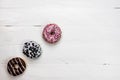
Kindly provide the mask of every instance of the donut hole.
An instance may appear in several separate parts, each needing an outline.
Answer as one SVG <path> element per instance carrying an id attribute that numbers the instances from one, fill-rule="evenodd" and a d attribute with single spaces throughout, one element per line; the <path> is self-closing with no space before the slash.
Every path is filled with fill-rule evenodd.
<path id="1" fill-rule="evenodd" d="M 18 66 L 20 65 L 16 64 L 13 66 L 17 69 L 20 67 Z"/>
<path id="2" fill-rule="evenodd" d="M 52 31 L 52 32 L 49 33 L 52 35 L 54 35 L 56 33 Z"/>

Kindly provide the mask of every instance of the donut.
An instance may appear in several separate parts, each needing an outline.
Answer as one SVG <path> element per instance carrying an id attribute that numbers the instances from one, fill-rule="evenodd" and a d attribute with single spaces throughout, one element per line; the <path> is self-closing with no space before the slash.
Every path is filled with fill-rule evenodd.
<path id="1" fill-rule="evenodd" d="M 33 58 L 38 58 L 41 54 L 42 52 L 41 47 L 37 42 L 33 41 L 28 41 L 30 42 L 25 42 L 24 45 L 23 50 L 23 54 L 24 54 L 28 57 L 32 59 Z"/>
<path id="2" fill-rule="evenodd" d="M 47 24 L 43 30 L 43 34 L 42 32 L 44 40 L 48 42 L 49 43 L 55 43 L 59 41 L 61 37 L 61 32 L 62 34 L 60 27 L 56 24 Z"/>
<path id="3" fill-rule="evenodd" d="M 7 69 L 9 73 L 10 74 L 14 76 L 17 76 L 21 74 L 25 71 L 26 67 L 26 63 L 25 62 L 22 58 L 18 57 L 14 57 L 16 58 L 12 58 L 11 61 L 10 59 L 7 65 Z"/>

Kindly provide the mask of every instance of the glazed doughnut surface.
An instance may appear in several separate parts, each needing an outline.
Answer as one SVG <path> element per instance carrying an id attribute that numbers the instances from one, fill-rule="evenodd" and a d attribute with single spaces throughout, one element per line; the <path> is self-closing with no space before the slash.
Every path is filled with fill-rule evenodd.
<path id="1" fill-rule="evenodd" d="M 22 58 L 18 57 L 14 58 L 13 58 L 10 60 L 9 61 L 7 65 L 7 69 L 9 73 L 10 74 L 14 76 L 17 76 L 21 74 L 25 71 L 26 67 L 26 63 L 25 62 Z"/>
<path id="2" fill-rule="evenodd" d="M 55 43 L 59 41 L 61 37 L 61 32 L 62 34 L 60 27 L 56 24 L 49 24 L 47 25 L 46 25 L 43 31 L 43 37 L 47 42 L 51 43 Z"/>
<path id="3" fill-rule="evenodd" d="M 34 41 L 27 41 L 29 42 L 25 42 L 24 45 L 23 50 L 23 54 L 24 54 L 28 57 L 32 59 L 32 58 L 36 58 L 40 57 L 40 56 L 42 52 L 41 46 L 36 42 Z"/>

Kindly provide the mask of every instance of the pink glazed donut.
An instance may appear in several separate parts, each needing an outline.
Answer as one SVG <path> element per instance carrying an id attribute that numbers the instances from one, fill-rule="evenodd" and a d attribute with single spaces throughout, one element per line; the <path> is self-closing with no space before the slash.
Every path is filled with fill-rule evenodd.
<path id="1" fill-rule="evenodd" d="M 61 37 L 61 32 L 62 34 L 60 27 L 58 25 L 54 24 L 47 24 L 44 29 L 43 32 L 43 37 L 47 42 L 51 43 L 55 43 L 59 41 Z"/>

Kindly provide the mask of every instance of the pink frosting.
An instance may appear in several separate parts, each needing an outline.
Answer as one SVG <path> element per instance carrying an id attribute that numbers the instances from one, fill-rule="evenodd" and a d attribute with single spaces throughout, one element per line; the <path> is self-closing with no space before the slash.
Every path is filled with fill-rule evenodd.
<path id="1" fill-rule="evenodd" d="M 46 25 L 43 31 L 43 37 L 46 41 L 50 43 L 54 43 L 58 41 L 59 39 L 60 41 L 61 36 L 61 32 L 62 34 L 60 27 L 58 25 L 54 24 L 50 24 Z"/>

